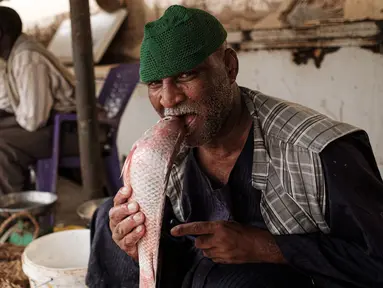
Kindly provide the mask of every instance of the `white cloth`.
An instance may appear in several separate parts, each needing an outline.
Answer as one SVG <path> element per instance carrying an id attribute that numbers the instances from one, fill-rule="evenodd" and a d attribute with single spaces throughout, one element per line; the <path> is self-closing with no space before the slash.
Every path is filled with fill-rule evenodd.
<path id="1" fill-rule="evenodd" d="M 52 109 L 58 111 L 75 111 L 74 92 L 74 86 L 67 74 L 70 72 L 63 73 L 63 66 L 58 66 L 52 59 L 52 55 L 47 51 L 42 51 L 43 48 L 25 35 L 21 35 L 16 42 L 11 52 L 11 56 L 7 63 L 5 79 L 8 89 L 4 89 L 9 99 L 11 112 L 15 114 L 16 119 L 20 126 L 29 131 L 34 131 L 42 127 L 47 123 Z M 4 100 L 4 106 L 0 108 L 7 109 L 8 102 Z M 0 91 L 0 106 L 2 97 Z"/>
<path id="2" fill-rule="evenodd" d="M 12 112 L 12 109 L 9 97 L 7 95 L 7 90 L 5 80 L 6 82 L 6 73 L 5 69 L 6 65 L 0 58 L 0 110 L 4 110 L 8 112 Z"/>

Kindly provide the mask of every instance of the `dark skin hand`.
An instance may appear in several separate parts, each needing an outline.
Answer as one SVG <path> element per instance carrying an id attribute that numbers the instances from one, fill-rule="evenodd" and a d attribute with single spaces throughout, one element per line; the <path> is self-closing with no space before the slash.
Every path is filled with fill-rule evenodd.
<path id="1" fill-rule="evenodd" d="M 286 263 L 281 252 L 272 235 L 269 231 L 260 229 L 255 227 L 247 226 L 235 222 L 223 221 L 215 221 L 213 222 L 196 222 L 178 225 L 171 230 L 171 234 L 176 237 L 191 235 L 196 236 L 195 244 L 196 248 L 201 249 L 204 256 L 209 258 L 216 263 L 232 264 L 251 263 Z"/>
<path id="2" fill-rule="evenodd" d="M 109 219 L 110 217 L 109 225 L 112 233 L 112 237 L 116 244 L 131 257 L 138 262 L 138 257 L 137 242 L 142 238 L 145 233 L 145 225 L 144 227 L 145 216 L 140 210 L 138 203 L 134 201 L 129 200 L 133 191 L 130 186 L 121 188 L 114 198 L 114 207 L 109 212 Z"/>

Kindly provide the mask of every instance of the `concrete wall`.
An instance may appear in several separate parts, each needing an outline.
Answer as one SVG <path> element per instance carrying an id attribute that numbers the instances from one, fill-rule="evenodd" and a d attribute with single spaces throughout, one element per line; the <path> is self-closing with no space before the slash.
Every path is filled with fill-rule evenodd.
<path id="1" fill-rule="evenodd" d="M 362 128 L 368 132 L 375 155 L 382 174 L 383 174 L 383 84 L 382 78 L 383 70 L 383 55 L 377 54 L 358 48 L 343 48 L 334 53 L 326 55 L 319 69 L 311 61 L 306 65 L 296 65 L 291 59 L 291 53 L 287 51 L 271 51 L 245 52 L 239 54 L 240 70 L 238 81 L 240 85 L 259 90 L 266 94 L 285 99 L 305 105 L 338 120 L 344 121 Z M 147 97 L 146 87 L 139 85 L 136 90 L 123 116 L 118 139 L 118 143 L 121 154 L 127 154 L 132 144 L 144 131 L 159 118 L 153 110 Z"/>

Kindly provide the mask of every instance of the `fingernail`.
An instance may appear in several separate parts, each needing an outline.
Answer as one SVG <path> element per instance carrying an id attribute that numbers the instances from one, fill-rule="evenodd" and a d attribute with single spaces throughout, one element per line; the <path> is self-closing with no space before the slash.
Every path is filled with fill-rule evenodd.
<path id="1" fill-rule="evenodd" d="M 170 232 L 172 235 L 177 234 L 178 230 L 178 227 L 173 227 L 170 231 Z"/>
<path id="2" fill-rule="evenodd" d="M 130 203 L 129 202 L 128 207 L 129 212 L 133 212 L 136 211 L 137 207 L 137 204 L 135 203 Z"/>
<path id="3" fill-rule="evenodd" d="M 136 228 L 136 232 L 138 232 L 138 233 L 142 231 L 143 230 L 143 226 L 141 225 Z"/>
<path id="4" fill-rule="evenodd" d="M 120 191 L 121 194 L 126 195 L 127 195 L 129 190 L 128 189 L 127 187 L 123 187 Z"/>
<path id="5" fill-rule="evenodd" d="M 141 213 L 138 213 L 134 215 L 133 218 L 136 222 L 140 221 L 142 218 L 142 217 Z"/>

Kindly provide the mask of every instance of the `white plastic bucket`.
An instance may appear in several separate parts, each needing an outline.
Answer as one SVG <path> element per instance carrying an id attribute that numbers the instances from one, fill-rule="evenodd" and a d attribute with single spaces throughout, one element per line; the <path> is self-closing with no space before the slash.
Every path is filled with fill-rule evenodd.
<path id="1" fill-rule="evenodd" d="M 29 279 L 31 288 L 60 287 L 86 287 L 85 280 L 90 252 L 90 231 L 87 229 L 80 229 L 78 230 L 70 230 L 49 234 L 33 241 L 25 248 L 22 257 L 22 269 Z"/>

